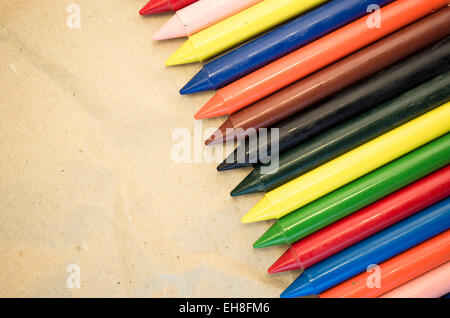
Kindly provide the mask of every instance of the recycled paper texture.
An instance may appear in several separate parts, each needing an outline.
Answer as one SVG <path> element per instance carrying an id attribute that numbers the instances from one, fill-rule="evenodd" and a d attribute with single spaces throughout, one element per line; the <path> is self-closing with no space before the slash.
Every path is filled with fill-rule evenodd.
<path id="1" fill-rule="evenodd" d="M 169 68 L 163 62 L 185 40 L 181 39 L 158 43 L 151 41 L 152 35 L 169 19 L 170 13 L 144 18 L 137 14 L 146 1 L 136 0 L 2 0 L 0 7 L 0 297 L 276 297 L 299 273 L 286 273 L 269 276 L 266 269 L 284 252 L 285 247 L 253 251 L 252 243 L 270 226 L 270 222 L 246 225 L 240 224 L 240 218 L 260 199 L 261 195 L 232 199 L 228 193 L 250 170 L 217 173 L 215 162 L 179 163 L 174 162 L 174 148 L 181 140 L 172 139 L 174 132 L 189 132 L 193 144 L 207 128 L 217 127 L 223 122 L 223 118 L 194 123 L 193 115 L 213 94 L 209 93 L 181 97 L 177 91 L 199 70 L 200 64 Z M 192 158 L 202 156 L 203 144 L 197 151 L 192 144 Z"/>

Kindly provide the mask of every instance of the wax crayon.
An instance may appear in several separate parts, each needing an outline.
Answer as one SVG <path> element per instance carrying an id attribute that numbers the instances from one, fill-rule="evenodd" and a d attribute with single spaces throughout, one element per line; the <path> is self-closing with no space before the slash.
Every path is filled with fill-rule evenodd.
<path id="1" fill-rule="evenodd" d="M 162 40 L 188 36 L 192 35 L 231 16 L 245 9 L 262 1 L 263 0 L 200 0 L 176 12 L 174 16 L 170 19 L 167 22 L 153 37 L 154 40 Z"/>
<path id="2" fill-rule="evenodd" d="M 140 14 L 144 16 L 144 15 L 148 15 L 165 12 L 170 11 L 177 11 L 185 7 L 190 5 L 199 0 L 151 0 L 140 10 Z"/>
<path id="3" fill-rule="evenodd" d="M 450 69 L 448 71 L 421 85 L 382 104 L 352 118 L 298 145 L 294 148 L 280 154 L 277 170 L 270 174 L 266 173 L 269 164 L 256 166 L 254 170 L 232 191 L 230 195 L 235 196 L 262 191 L 272 190 L 316 168 L 369 141 L 450 100 Z M 361 99 L 362 103 L 371 103 L 370 98 L 365 101 Z"/>
<path id="4" fill-rule="evenodd" d="M 313 10 L 246 44 L 204 65 L 202 69 L 179 93 L 188 94 L 208 90 L 214 90 L 220 88 L 285 55 L 365 15 L 370 5 L 384 6 L 393 0 L 339 0 L 329 2 L 318 8 Z"/>
<path id="5" fill-rule="evenodd" d="M 320 295 L 320 298 L 376 298 L 439 266 L 450 261 L 450 230 L 448 230 L 398 255 L 380 264 L 378 268 L 368 272 L 364 272 L 326 291 Z M 375 270 L 379 273 L 379 278 L 370 285 L 366 282 L 370 281 L 370 276 L 373 275 Z"/>
<path id="6" fill-rule="evenodd" d="M 233 113 L 329 65 L 410 24 L 422 18 L 447 5 L 449 0 L 397 0 L 366 17 L 361 18 L 299 49 L 220 89 L 196 115 L 197 119 L 213 117 Z M 373 28 L 368 27 L 369 22 L 379 17 L 381 27 L 372 26 Z"/>
<path id="7" fill-rule="evenodd" d="M 315 233 L 293 244 L 269 269 L 268 273 L 276 273 L 289 270 L 305 269 L 350 246 L 398 222 L 450 196 L 450 167 L 446 167 L 386 197 L 335 223 L 330 225 Z"/>
<path id="8" fill-rule="evenodd" d="M 380 297 L 382 298 L 439 298 L 450 292 L 450 262 L 448 262 L 399 287 Z"/>
<path id="9" fill-rule="evenodd" d="M 289 182 L 278 188 L 267 193 L 242 219 L 242 223 L 247 223 L 279 218 L 347 184 L 384 165 L 433 140 L 445 134 L 450 131 L 450 102 L 441 106 L 347 153 Z"/>
<path id="10" fill-rule="evenodd" d="M 450 163 L 450 133 L 436 140 L 361 178 L 311 203 L 280 219 L 254 243 L 254 247 L 257 248 L 294 243 L 320 230 L 365 207 L 445 166 Z"/>
<path id="11" fill-rule="evenodd" d="M 375 106 L 382 102 L 414 87 L 420 83 L 449 69 L 450 61 L 450 37 L 447 38 L 428 48 L 356 84 L 318 103 L 313 106 L 290 117 L 277 124 L 273 128 L 278 128 L 278 152 L 282 153 L 354 116 Z M 259 161 L 259 154 L 269 154 L 272 147 L 270 138 L 258 140 L 258 143 L 253 146 L 246 140 L 240 145 L 216 168 L 220 171 L 229 170 L 249 166 Z M 239 125 L 248 126 L 244 118 Z M 248 117 L 250 123 L 258 115 Z M 260 109 L 267 113 L 271 111 Z M 256 158 L 252 162 L 250 158 Z M 272 120 L 268 118 L 265 122 Z M 384 50 L 381 52 L 389 52 Z"/>
<path id="12" fill-rule="evenodd" d="M 266 0 L 249 8 L 210 27 L 193 35 L 170 57 L 166 60 L 166 65 L 175 65 L 205 61 L 258 35 L 294 17 L 328 1 L 328 0 Z"/>
<path id="13" fill-rule="evenodd" d="M 249 135 L 251 130 L 270 127 L 279 122 L 309 108 L 316 108 L 318 102 L 363 79 L 374 74 L 399 61 L 403 64 L 409 64 L 406 69 L 414 66 L 413 58 L 409 58 L 406 62 L 400 61 L 409 55 L 428 47 L 427 53 L 434 55 L 427 58 L 431 63 L 441 51 L 446 50 L 441 46 L 428 48 L 434 43 L 444 38 L 450 34 L 450 8 L 446 8 L 419 21 L 369 46 L 292 85 L 233 114 L 206 143 L 215 142 L 220 142 L 240 137 L 237 132 L 241 131 Z M 396 83 L 395 88 L 403 84 L 408 90 L 410 79 L 404 83 Z M 425 52 L 413 57 L 415 58 L 426 59 Z M 333 115 L 332 119 L 343 117 Z M 407 70 L 402 73 L 407 76 Z M 394 75 L 382 75 L 388 77 Z M 353 110 L 359 107 L 352 107 Z"/>
<path id="14" fill-rule="evenodd" d="M 417 245 L 424 241 L 449 229 L 450 225 L 450 197 L 382 231 L 352 246 L 305 270 L 280 296 L 284 298 L 288 298 L 319 294 L 324 291 L 366 270 L 371 265 L 376 265 L 403 252 L 404 251 Z"/>

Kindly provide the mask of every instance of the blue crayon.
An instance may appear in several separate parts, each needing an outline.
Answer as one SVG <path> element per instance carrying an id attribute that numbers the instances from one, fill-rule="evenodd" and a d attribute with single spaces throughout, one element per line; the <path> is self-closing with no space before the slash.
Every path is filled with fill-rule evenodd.
<path id="1" fill-rule="evenodd" d="M 430 238 L 450 228 L 450 197 L 403 221 L 398 223 L 375 235 L 311 267 L 303 272 L 281 295 L 282 298 L 288 298 L 305 296 L 310 295 L 316 295 L 362 272 L 366 270 L 369 265 L 378 264 L 408 249 L 413 247 Z"/>
<path id="2" fill-rule="evenodd" d="M 334 0 L 300 17 L 225 55 L 203 66 L 202 70 L 179 92 L 183 95 L 220 88 L 306 45 L 354 21 L 368 13 L 375 5 L 381 7 L 394 0 Z"/>

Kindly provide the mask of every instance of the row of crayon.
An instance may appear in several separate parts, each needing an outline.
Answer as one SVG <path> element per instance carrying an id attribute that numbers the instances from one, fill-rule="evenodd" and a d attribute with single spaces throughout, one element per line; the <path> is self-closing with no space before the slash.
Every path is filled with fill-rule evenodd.
<path id="1" fill-rule="evenodd" d="M 274 224 L 254 243 L 254 249 L 288 244 L 288 249 L 269 269 L 269 274 L 301 269 L 301 275 L 280 295 L 287 298 L 314 295 L 325 298 L 354 297 L 442 297 L 450 291 L 450 0 L 198 0 L 153 0 L 141 10 L 141 15 L 171 10 L 176 13 L 153 38 L 157 40 L 188 36 L 187 40 L 165 63 L 171 65 L 206 61 L 201 70 L 179 93 L 186 94 L 216 89 L 215 95 L 195 115 L 196 120 L 228 115 L 228 119 L 205 144 L 217 144 L 236 139 L 241 143 L 218 167 L 219 171 L 252 166 L 252 171 L 231 193 L 232 197 L 264 191 L 264 197 L 241 220 L 245 223 L 274 220 Z M 247 142 L 250 137 L 257 137 L 260 128 L 279 128 L 275 146 L 272 138 L 259 138 L 257 143 Z M 270 165 L 261 154 L 273 149 L 268 158 L 278 155 L 278 169 L 269 173 L 265 172 Z"/>

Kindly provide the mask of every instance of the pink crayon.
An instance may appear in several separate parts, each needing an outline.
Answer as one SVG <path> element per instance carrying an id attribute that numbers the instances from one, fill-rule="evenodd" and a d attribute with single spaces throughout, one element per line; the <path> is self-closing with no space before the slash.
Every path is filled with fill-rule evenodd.
<path id="1" fill-rule="evenodd" d="M 198 32 L 227 18 L 262 1 L 263 0 L 200 0 L 176 12 L 174 16 L 153 36 L 153 40 L 163 40 L 181 37 L 189 36 Z"/>
<path id="2" fill-rule="evenodd" d="M 403 285 L 381 296 L 381 298 L 438 298 L 443 296 L 450 292 L 450 262 L 442 265 Z"/>

